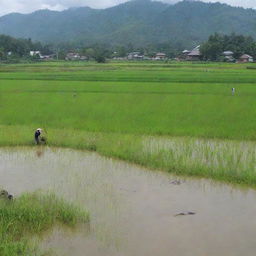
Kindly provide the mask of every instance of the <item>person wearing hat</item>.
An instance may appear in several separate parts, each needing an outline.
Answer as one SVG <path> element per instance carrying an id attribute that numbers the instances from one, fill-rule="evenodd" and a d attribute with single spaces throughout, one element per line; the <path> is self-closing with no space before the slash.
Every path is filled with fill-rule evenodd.
<path id="1" fill-rule="evenodd" d="M 42 143 L 46 143 L 46 139 L 43 135 L 42 137 L 43 131 L 41 128 L 38 128 L 35 132 L 35 141 L 37 145 L 41 144 Z"/>

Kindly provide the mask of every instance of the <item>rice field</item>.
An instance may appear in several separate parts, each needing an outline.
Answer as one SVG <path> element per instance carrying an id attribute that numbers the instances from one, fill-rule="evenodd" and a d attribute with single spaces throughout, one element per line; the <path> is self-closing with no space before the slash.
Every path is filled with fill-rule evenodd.
<path id="1" fill-rule="evenodd" d="M 255 64 L 181 63 L 160 63 L 130 62 L 101 64 L 76 62 L 7 65 L 0 65 L 0 146 L 33 145 L 33 131 L 40 126 L 47 130 L 49 145 L 90 150 L 96 151 L 104 155 L 134 162 L 148 167 L 180 174 L 200 176 L 255 186 L 256 182 L 256 100 L 256 73 Z M 231 90 L 234 86 L 236 93 L 232 96 Z"/>

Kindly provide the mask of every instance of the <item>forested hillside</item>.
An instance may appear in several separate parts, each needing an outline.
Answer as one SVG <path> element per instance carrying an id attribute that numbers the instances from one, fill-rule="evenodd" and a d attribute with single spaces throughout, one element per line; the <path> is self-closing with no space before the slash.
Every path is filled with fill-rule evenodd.
<path id="1" fill-rule="evenodd" d="M 185 1 L 172 5 L 165 4 L 161 2 L 153 2 L 149 0 L 135 0 L 114 7 L 102 10 L 98 10 L 85 7 L 71 9 L 60 12 L 45 10 L 37 11 L 31 14 L 10 14 L 0 18 L 0 33 L 23 38 L 30 38 L 44 42 L 56 43 L 65 42 L 73 43 L 79 45 L 89 45 L 93 43 L 103 43 L 115 45 L 124 45 L 132 44 L 137 47 L 145 45 L 165 43 L 170 43 L 184 47 L 191 47 L 207 39 L 212 34 L 216 32 L 220 33 L 229 34 L 233 32 L 239 34 L 250 35 L 256 38 L 256 11 L 249 9 L 237 8 L 218 3 L 204 3 L 196 1 Z"/>

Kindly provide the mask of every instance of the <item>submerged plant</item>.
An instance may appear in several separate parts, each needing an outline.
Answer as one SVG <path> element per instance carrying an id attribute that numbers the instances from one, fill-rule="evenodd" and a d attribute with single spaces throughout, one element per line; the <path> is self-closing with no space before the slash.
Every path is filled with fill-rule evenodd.
<path id="1" fill-rule="evenodd" d="M 12 201 L 4 200 L 0 200 L 0 256 L 33 255 L 38 255 L 38 249 L 30 241 L 30 237 L 34 235 L 39 235 L 50 229 L 56 224 L 61 223 L 70 226 L 74 226 L 80 222 L 89 222 L 89 215 L 73 205 L 68 203 L 52 194 L 48 194 L 44 195 L 40 193 L 35 193 L 31 194 L 25 194 L 18 198 Z"/>

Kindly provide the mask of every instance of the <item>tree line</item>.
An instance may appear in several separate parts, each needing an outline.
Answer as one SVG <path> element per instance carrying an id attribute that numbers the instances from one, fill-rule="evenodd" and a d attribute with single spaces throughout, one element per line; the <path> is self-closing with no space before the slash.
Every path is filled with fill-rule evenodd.
<path id="1" fill-rule="evenodd" d="M 60 60 L 64 60 L 68 52 L 74 52 L 78 53 L 82 56 L 86 56 L 90 60 L 95 60 L 98 62 L 105 62 L 106 59 L 116 57 L 126 57 L 131 52 L 136 51 L 148 57 L 153 57 L 158 52 L 164 52 L 169 59 L 179 56 L 183 49 L 184 50 L 182 45 L 176 44 L 170 42 L 155 44 L 150 44 L 139 47 L 135 47 L 130 43 L 126 45 L 117 45 L 115 46 L 103 43 L 99 44 L 94 44 L 86 46 L 82 44 L 78 45 L 65 43 L 56 45 L 47 44 L 43 44 L 39 42 L 34 42 L 30 39 L 17 39 L 10 36 L 0 35 L 0 60 L 6 61 L 10 60 L 15 62 L 24 59 L 37 60 L 39 56 L 30 56 L 30 51 L 40 51 L 42 55 L 46 55 L 55 54 L 56 58 Z M 209 37 L 209 39 L 201 44 L 200 50 L 203 60 L 216 61 L 224 61 L 223 51 L 232 51 L 234 54 L 234 58 L 238 58 L 243 54 L 248 54 L 256 58 L 256 43 L 253 37 L 234 34 L 226 35 L 215 33 Z"/>
<path id="2" fill-rule="evenodd" d="M 65 59 L 66 54 L 70 51 L 73 51 L 85 56 L 86 56 L 90 59 L 100 59 L 102 56 L 106 58 L 121 57 L 126 57 L 129 53 L 134 52 L 138 52 L 146 56 L 150 57 L 154 57 L 156 53 L 160 52 L 164 52 L 168 58 L 173 58 L 178 55 L 179 52 L 183 50 L 183 46 L 179 44 L 175 44 L 171 42 L 164 42 L 166 43 L 150 44 L 144 45 L 140 47 L 136 47 L 131 43 L 124 45 L 113 45 L 105 43 L 96 43 L 88 45 L 82 45 L 84 44 L 79 45 L 67 43 L 60 44 L 56 47 L 59 49 L 59 59 Z"/>
<path id="3" fill-rule="evenodd" d="M 250 36 L 237 35 L 233 33 L 229 35 L 223 35 L 216 33 L 213 35 L 211 35 L 207 41 L 201 45 L 200 50 L 204 60 L 217 61 L 222 61 L 223 59 L 223 52 L 226 51 L 231 51 L 235 54 L 233 55 L 235 59 L 239 58 L 240 56 L 244 54 L 248 54 L 252 56 L 252 57 L 256 57 L 256 43 L 254 39 Z"/>
<path id="4" fill-rule="evenodd" d="M 48 45 L 43 45 L 39 42 L 34 42 L 33 43 L 31 39 L 17 39 L 10 36 L 4 35 L 0 35 L 0 59 L 3 60 L 9 60 L 11 59 L 15 60 L 23 58 L 27 58 L 31 57 L 30 55 L 30 51 L 39 51 L 43 54 L 50 54 L 53 52 L 52 51 Z"/>
<path id="5" fill-rule="evenodd" d="M 30 56 L 30 51 L 39 51 L 43 55 L 47 55 L 54 54 L 56 58 L 60 60 L 64 60 L 68 52 L 74 52 L 78 53 L 82 56 L 86 56 L 90 60 L 95 60 L 99 62 L 104 62 L 106 59 L 116 57 L 126 57 L 130 52 L 137 51 L 146 56 L 152 57 L 158 52 L 163 52 L 170 58 L 175 57 L 182 48 L 179 44 L 174 44 L 170 42 L 155 44 L 151 44 L 145 45 L 141 47 L 135 47 L 133 44 L 129 43 L 126 45 L 112 45 L 104 43 L 96 43 L 89 45 L 84 45 L 81 43 L 71 43 L 49 44 L 46 45 L 39 42 L 34 42 L 30 39 L 17 39 L 10 36 L 4 35 L 0 35 L 0 60 L 5 61 L 33 60 L 37 60 L 39 56 Z"/>

